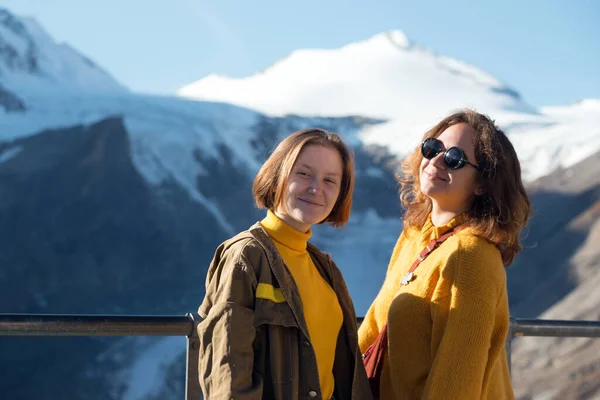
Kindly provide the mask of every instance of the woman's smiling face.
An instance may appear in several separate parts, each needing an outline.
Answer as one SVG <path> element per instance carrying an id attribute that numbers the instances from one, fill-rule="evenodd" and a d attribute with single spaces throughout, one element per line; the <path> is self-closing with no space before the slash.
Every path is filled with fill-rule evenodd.
<path id="1" fill-rule="evenodd" d="M 343 163 L 339 152 L 333 148 L 315 145 L 307 145 L 300 153 L 292 169 L 286 184 L 282 201 L 275 210 L 275 214 L 286 223 L 298 231 L 305 232 L 314 224 L 319 223 L 327 218 L 333 209 L 339 197 L 343 171 Z"/>
<path id="2" fill-rule="evenodd" d="M 468 208 L 477 188 L 477 170 L 468 164 L 459 169 L 449 169 L 443 160 L 444 154 L 442 152 L 430 160 L 423 157 L 420 166 L 420 190 L 442 209 L 451 209 L 456 210 Z M 475 132 L 468 124 L 460 123 L 449 127 L 436 138 L 444 144 L 444 151 L 455 146 L 463 150 L 467 158 L 471 163 L 475 163 L 475 152 L 474 148 Z"/>

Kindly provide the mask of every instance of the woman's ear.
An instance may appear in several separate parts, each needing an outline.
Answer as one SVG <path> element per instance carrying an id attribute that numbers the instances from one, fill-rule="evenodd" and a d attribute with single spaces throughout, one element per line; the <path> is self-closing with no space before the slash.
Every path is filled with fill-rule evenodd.
<path id="1" fill-rule="evenodd" d="M 478 196 L 482 196 L 485 192 L 485 191 L 482 187 L 482 185 L 478 184 L 475 190 L 475 195 Z"/>

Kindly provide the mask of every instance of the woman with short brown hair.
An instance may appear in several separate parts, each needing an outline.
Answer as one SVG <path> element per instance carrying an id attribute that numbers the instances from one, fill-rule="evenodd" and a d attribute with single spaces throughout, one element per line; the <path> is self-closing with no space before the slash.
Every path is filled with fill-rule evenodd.
<path id="1" fill-rule="evenodd" d="M 349 220 L 354 182 L 353 154 L 337 135 L 320 129 L 309 129 L 294 133 L 283 140 L 259 170 L 253 185 L 253 194 L 258 207 L 267 209 L 267 217 L 247 230 L 226 241 L 218 247 L 208 272 L 206 283 L 206 295 L 199 309 L 202 320 L 198 327 L 200 342 L 199 378 L 205 399 L 272 399 L 291 400 L 303 398 L 368 400 L 371 396 L 358 345 L 355 311 L 341 273 L 330 257 L 308 242 L 313 224 L 328 223 L 336 227 L 342 226 Z"/>

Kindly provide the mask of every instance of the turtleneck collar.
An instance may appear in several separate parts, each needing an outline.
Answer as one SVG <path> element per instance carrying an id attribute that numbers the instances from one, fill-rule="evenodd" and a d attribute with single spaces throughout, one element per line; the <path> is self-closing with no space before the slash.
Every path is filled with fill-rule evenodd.
<path id="1" fill-rule="evenodd" d="M 262 227 L 266 230 L 269 236 L 276 242 L 293 250 L 303 252 L 301 251 L 306 251 L 308 241 L 312 235 L 312 230 L 310 229 L 305 233 L 298 231 L 287 224 L 278 217 L 270 210 L 268 210 L 267 215 L 260 223 Z"/>
<path id="2" fill-rule="evenodd" d="M 466 219 L 466 214 L 464 213 L 457 216 L 444 225 L 438 226 L 434 226 L 431 218 L 431 214 L 429 214 L 421 230 L 422 234 L 430 236 L 432 238 L 438 238 L 451 229 L 462 224 Z"/>

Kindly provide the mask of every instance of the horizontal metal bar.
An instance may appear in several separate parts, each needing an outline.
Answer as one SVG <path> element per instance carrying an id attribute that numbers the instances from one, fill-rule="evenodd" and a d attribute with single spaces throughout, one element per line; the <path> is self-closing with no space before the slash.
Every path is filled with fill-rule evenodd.
<path id="1" fill-rule="evenodd" d="M 150 316 L 106 315 L 65 315 L 43 314 L 0 314 L 0 336 L 191 336 L 194 330 L 194 320 L 190 315 L 180 316 Z"/>
<path id="2" fill-rule="evenodd" d="M 531 319 L 515 319 L 511 321 L 511 328 L 513 336 L 531 336 L 562 337 L 600 337 L 600 321 L 581 321 L 553 320 Z"/>
<path id="3" fill-rule="evenodd" d="M 0 335 L 9 336 L 191 336 L 194 331 L 194 319 L 191 314 L 183 316 L 146 316 L 114 315 L 66 315 L 44 314 L 0 314 Z M 512 336 L 582 337 L 600 337 L 600 321 L 576 321 L 529 319 L 511 319 L 511 328 Z M 358 317 L 358 322 L 362 323 L 362 318 Z"/>

